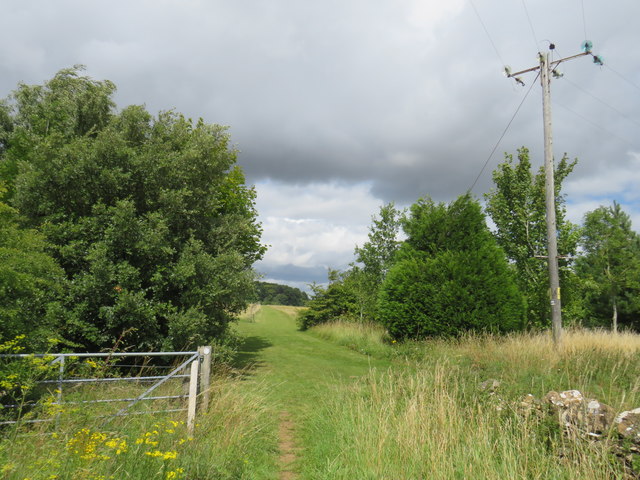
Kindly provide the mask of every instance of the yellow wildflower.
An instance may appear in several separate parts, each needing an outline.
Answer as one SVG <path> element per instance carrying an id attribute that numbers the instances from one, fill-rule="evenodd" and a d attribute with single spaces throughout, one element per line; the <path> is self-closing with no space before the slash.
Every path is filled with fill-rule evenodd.
<path id="1" fill-rule="evenodd" d="M 169 460 L 176 459 L 178 455 L 177 451 L 168 451 L 164 452 L 157 450 L 153 451 L 151 451 L 145 452 L 145 455 L 153 457 L 160 457 L 164 460 Z"/>
<path id="2" fill-rule="evenodd" d="M 96 369 L 100 367 L 99 366 L 96 362 L 96 361 L 92 359 L 89 359 L 85 360 L 85 363 L 91 367 Z"/>
<path id="3" fill-rule="evenodd" d="M 176 470 L 167 472 L 166 476 L 166 480 L 172 480 L 176 479 L 181 478 L 184 471 L 182 468 L 177 468 Z"/>

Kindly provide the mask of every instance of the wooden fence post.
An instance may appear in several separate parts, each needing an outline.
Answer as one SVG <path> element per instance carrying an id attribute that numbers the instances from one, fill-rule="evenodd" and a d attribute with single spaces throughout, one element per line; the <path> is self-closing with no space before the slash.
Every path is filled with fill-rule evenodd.
<path id="1" fill-rule="evenodd" d="M 199 358 L 191 362 L 189 392 L 188 400 L 187 419 L 187 428 L 189 436 L 194 434 L 196 410 L 199 366 Z"/>
<path id="2" fill-rule="evenodd" d="M 204 414 L 208 411 L 210 396 L 210 376 L 211 370 L 212 350 L 212 346 L 200 346 L 198 350 L 202 362 L 200 372 L 200 393 L 202 394 L 201 405 L 201 409 Z"/>

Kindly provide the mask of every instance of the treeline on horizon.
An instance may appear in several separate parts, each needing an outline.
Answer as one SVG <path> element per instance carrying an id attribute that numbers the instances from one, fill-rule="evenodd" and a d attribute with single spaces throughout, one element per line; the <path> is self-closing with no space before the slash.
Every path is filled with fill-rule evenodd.
<path id="1" fill-rule="evenodd" d="M 330 270 L 328 286 L 314 285 L 308 309 L 299 316 L 300 329 L 336 320 L 382 323 L 394 340 L 438 336 L 455 336 L 468 331 L 498 333 L 529 329 L 544 329 L 550 326 L 550 301 L 547 263 L 544 170 L 533 172 L 527 148 L 522 147 L 515 158 L 509 153 L 493 173 L 494 187 L 484 196 L 485 208 L 467 192 L 448 204 L 435 202 L 428 197 L 420 198 L 406 211 L 399 211 L 391 204 L 383 205 L 371 224 L 367 242 L 355 248 L 355 259 L 345 271 Z M 577 160 L 570 161 L 565 155 L 557 164 L 555 172 L 556 213 L 563 322 L 568 325 L 638 330 L 640 326 L 640 236 L 632 229 L 631 220 L 617 203 L 601 206 L 585 215 L 582 227 L 566 220 L 565 198 L 561 192 L 563 182 L 577 164 Z M 496 225 L 493 232 L 487 227 L 487 217 Z M 402 229 L 405 240 L 397 240 Z"/>
<path id="2" fill-rule="evenodd" d="M 308 302 L 309 298 L 307 293 L 297 288 L 286 285 L 267 282 L 257 281 L 255 284 L 255 296 L 252 301 L 267 305 L 303 306 Z"/>

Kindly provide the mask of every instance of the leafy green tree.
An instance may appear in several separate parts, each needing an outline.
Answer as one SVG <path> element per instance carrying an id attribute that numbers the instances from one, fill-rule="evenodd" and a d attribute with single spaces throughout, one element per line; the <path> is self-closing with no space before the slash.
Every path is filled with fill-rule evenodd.
<path id="1" fill-rule="evenodd" d="M 618 203 L 614 202 L 612 207 L 602 206 L 585 215 L 581 243 L 583 254 L 576 263 L 576 269 L 579 275 L 586 280 L 591 313 L 599 324 L 606 318 L 610 317 L 613 331 L 618 330 L 618 324 L 636 327 L 640 326 L 640 236 L 632 229 L 630 217 L 623 211 Z"/>
<path id="2" fill-rule="evenodd" d="M 410 207 L 410 216 L 403 221 L 403 228 L 407 236 L 385 280 L 380 294 L 379 307 L 381 320 L 393 338 L 417 338 L 440 335 L 456 335 L 468 330 L 501 332 L 520 328 L 523 320 L 523 298 L 516 285 L 504 254 L 486 225 L 480 205 L 467 194 L 448 205 L 435 203 L 430 199 L 421 199 Z"/>
<path id="3" fill-rule="evenodd" d="M 42 235 L 31 229 L 20 228 L 17 211 L 0 201 L 0 343 L 11 341 L 20 335 L 26 335 L 25 342 L 33 352 L 47 345 L 47 339 L 59 336 L 57 331 L 61 318 L 61 301 L 64 293 L 65 279 L 63 271 L 46 251 L 47 245 Z"/>
<path id="4" fill-rule="evenodd" d="M 301 313 L 298 318 L 298 324 L 301 330 L 305 330 L 313 326 L 334 320 L 343 319 L 353 320 L 353 313 L 356 309 L 357 298 L 352 290 L 345 281 L 350 272 L 342 272 L 330 269 L 328 273 L 329 283 L 327 287 L 315 284 L 311 285 L 313 293 L 312 297 L 307 304 L 308 308 Z"/>
<path id="5" fill-rule="evenodd" d="M 361 246 L 355 248 L 356 263 L 352 265 L 348 277 L 348 284 L 357 299 L 359 320 L 376 320 L 378 315 L 377 308 L 377 300 L 379 291 L 390 268 L 400 244 L 398 239 L 403 213 L 395 208 L 393 202 L 380 207 L 379 216 L 373 216 L 368 235 L 368 241 Z"/>
<path id="6" fill-rule="evenodd" d="M 65 335 L 91 349 L 106 347 L 123 338 L 124 343 L 137 349 L 182 348 L 223 336 L 233 316 L 244 308 L 253 289 L 255 276 L 251 266 L 266 250 L 260 243 L 261 228 L 256 219 L 254 188 L 246 186 L 225 128 L 188 119 L 171 111 L 152 117 L 142 106 L 131 106 L 115 112 L 112 96 L 116 86 L 107 81 L 96 81 L 82 75 L 79 67 L 63 70 L 42 86 L 20 85 L 12 97 L 11 126 L 2 163 L 6 171 L 16 171 L 9 198 L 31 227 L 40 229 L 53 246 L 53 252 L 70 281 Z"/>
<path id="7" fill-rule="evenodd" d="M 510 154 L 506 154 L 506 159 L 493 173 L 495 188 L 485 195 L 487 212 L 496 226 L 496 239 L 516 269 L 516 279 L 527 300 L 527 325 L 532 326 L 548 326 L 550 311 L 549 303 L 548 268 L 544 258 L 546 254 L 546 235 L 545 178 L 543 166 L 534 176 L 529 157 L 529 151 L 524 147 L 518 150 L 517 161 Z M 561 194 L 562 182 L 572 171 L 578 161 L 570 162 L 566 156 L 559 161 L 555 169 L 556 220 L 558 236 L 559 265 L 563 295 L 563 312 L 567 314 L 580 309 L 574 304 L 579 301 L 573 287 L 575 280 L 568 258 L 576 254 L 580 230 L 566 219 L 565 199 Z"/>
<path id="8" fill-rule="evenodd" d="M 310 307 L 300 316 L 300 325 L 303 329 L 338 318 L 351 320 L 368 321 L 377 320 L 377 302 L 379 291 L 391 265 L 400 243 L 397 239 L 403 213 L 399 211 L 391 203 L 380 207 L 379 216 L 373 216 L 367 240 L 362 247 L 355 246 L 356 262 L 350 264 L 350 268 L 343 272 L 329 270 L 329 284 L 326 288 L 316 285 L 312 286 L 313 296 L 306 306 Z"/>

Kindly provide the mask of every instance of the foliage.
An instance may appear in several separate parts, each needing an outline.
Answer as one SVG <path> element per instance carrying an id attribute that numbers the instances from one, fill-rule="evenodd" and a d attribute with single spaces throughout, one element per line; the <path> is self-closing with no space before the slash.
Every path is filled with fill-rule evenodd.
<path id="1" fill-rule="evenodd" d="M 352 265 L 349 277 L 352 288 L 357 299 L 360 320 L 376 321 L 378 316 L 377 307 L 377 300 L 380 288 L 387 274 L 393 263 L 395 255 L 400 245 L 398 238 L 402 218 L 404 213 L 397 210 L 392 202 L 380 207 L 379 216 L 372 216 L 372 223 L 369 228 L 368 239 L 361 247 L 355 246 L 356 265 Z"/>
<path id="2" fill-rule="evenodd" d="M 197 417 L 196 436 L 189 436 L 183 417 L 175 414 L 138 415 L 112 420 L 105 429 L 104 419 L 86 418 L 82 411 L 64 411 L 57 423 L 41 423 L 33 426 L 29 435 L 14 435 L 0 443 L 0 475 L 7 480 L 24 480 L 79 479 L 94 480 L 116 478 L 171 480 L 192 478 L 209 479 L 274 478 L 277 466 L 271 452 L 276 450 L 272 433 L 276 417 L 263 401 L 268 392 L 259 389 L 248 394 L 239 381 L 219 378 L 212 381 L 218 394 L 212 397 L 208 412 Z"/>
<path id="3" fill-rule="evenodd" d="M 349 319 L 364 322 L 377 321 L 378 317 L 377 300 L 381 286 L 393 262 L 400 243 L 397 239 L 403 212 L 398 211 L 392 203 L 380 207 L 379 217 L 373 216 L 367 240 L 362 247 L 355 246 L 356 261 L 344 272 L 329 270 L 329 284 L 326 288 L 316 285 L 312 286 L 313 298 L 307 304 L 308 310 L 301 314 L 299 323 L 302 329 L 337 319 Z"/>
<path id="4" fill-rule="evenodd" d="M 28 335 L 27 345 L 30 351 L 46 348 L 46 339 L 54 335 L 61 322 L 61 302 L 64 293 L 65 281 L 64 273 L 47 251 L 47 245 L 43 236 L 34 230 L 20 228 L 17 211 L 0 201 L 0 342 L 10 341 L 19 335 Z"/>
<path id="5" fill-rule="evenodd" d="M 315 284 L 311 285 L 313 295 L 307 304 L 308 308 L 301 312 L 298 318 L 298 324 L 301 330 L 305 330 L 316 325 L 340 318 L 352 318 L 354 310 L 356 312 L 357 299 L 352 290 L 348 285 L 348 281 L 349 272 L 341 272 L 330 269 L 328 275 L 329 279 L 329 283 L 327 287 Z"/>
<path id="6" fill-rule="evenodd" d="M 255 282 L 256 300 L 263 304 L 298 306 L 304 306 L 309 298 L 307 294 L 300 289 L 284 285 L 266 282 Z"/>
<path id="7" fill-rule="evenodd" d="M 0 421 L 14 421 L 20 418 L 28 418 L 39 411 L 33 407 L 43 407 L 36 403 L 44 397 L 50 397 L 50 393 L 39 381 L 55 378 L 59 370 L 58 366 L 52 363 L 54 357 L 46 355 L 41 357 L 28 356 L 15 358 L 3 355 L 20 355 L 34 349 L 33 345 L 29 345 L 36 339 L 29 339 L 23 334 L 0 343 L 0 353 L 4 357 L 0 359 L 0 403 L 4 406 L 0 413 Z M 48 339 L 49 348 L 37 347 L 47 351 L 58 343 L 55 339 Z"/>
<path id="8" fill-rule="evenodd" d="M 607 317 L 612 320 L 613 329 L 617 330 L 618 325 L 640 328 L 640 236 L 632 230 L 630 217 L 614 202 L 613 206 L 607 207 L 602 206 L 585 215 L 581 243 L 583 254 L 576 263 L 576 271 L 585 281 L 587 298 L 589 299 L 589 313 L 596 324 L 605 325 Z"/>
<path id="9" fill-rule="evenodd" d="M 495 188 L 485 195 L 487 203 L 486 210 L 496 226 L 496 236 L 498 243 L 505 251 L 509 260 L 514 264 L 517 273 L 516 280 L 527 301 L 527 325 L 541 327 L 549 325 L 548 266 L 543 257 L 546 253 L 546 237 L 545 176 L 543 166 L 533 175 L 528 149 L 523 147 L 518 150 L 517 161 L 509 154 L 505 155 L 505 160 L 493 173 Z M 564 198 L 561 194 L 562 183 L 575 167 L 577 160 L 570 162 L 565 155 L 558 163 L 554 171 L 555 189 L 556 218 L 560 275 L 562 290 L 563 313 L 580 312 L 580 307 L 572 304 L 580 301 L 575 288 L 576 281 L 567 258 L 576 254 L 579 235 L 579 229 L 565 219 L 566 211 Z"/>
<path id="10" fill-rule="evenodd" d="M 393 338 L 418 338 L 437 335 L 455 335 L 471 330 L 508 331 L 521 327 L 523 312 L 522 297 L 515 284 L 503 252 L 497 245 L 487 227 L 479 204 L 467 194 L 448 205 L 435 203 L 429 199 L 422 199 L 412 205 L 409 216 L 403 223 L 407 239 L 399 252 L 396 263 L 391 269 L 383 285 L 379 302 L 380 318 Z"/>
<path id="11" fill-rule="evenodd" d="M 256 219 L 254 189 L 246 186 L 225 128 L 188 119 L 169 111 L 153 117 L 141 106 L 131 106 L 115 113 L 112 97 L 115 86 L 109 81 L 96 81 L 81 75 L 79 67 L 63 70 L 42 86 L 20 85 L 13 95 L 12 128 L 7 140 L 2 169 L 16 172 L 8 197 L 31 226 L 42 230 L 70 283 L 64 334 L 92 350 L 112 345 L 124 335 L 124 345 L 138 350 L 191 347 L 223 335 L 231 318 L 245 307 L 253 287 L 254 273 L 250 266 L 263 255 L 265 248 L 259 243 L 261 228 Z"/>

